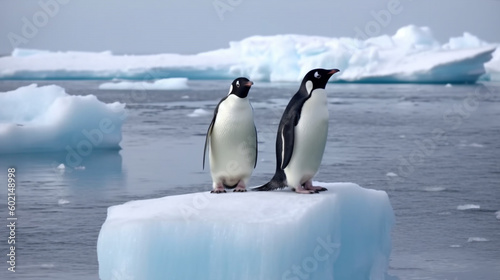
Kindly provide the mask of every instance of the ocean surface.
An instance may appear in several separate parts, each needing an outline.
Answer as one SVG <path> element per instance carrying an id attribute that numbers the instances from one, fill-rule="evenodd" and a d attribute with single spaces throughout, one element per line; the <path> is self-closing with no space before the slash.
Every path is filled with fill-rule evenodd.
<path id="1" fill-rule="evenodd" d="M 388 191 L 396 217 L 389 274 L 402 279 L 500 279 L 500 220 L 496 213 L 500 208 L 500 84 L 466 85 L 373 84 L 328 84 L 330 127 L 327 145 L 321 168 L 315 180 L 326 182 L 353 182 L 365 187 Z M 16 246 L 17 265 L 15 274 L 7 271 L 7 231 L 5 226 L 0 227 L 0 251 L 3 257 L 0 279 L 98 279 L 96 244 L 100 228 L 106 217 L 107 207 L 128 201 L 204 191 L 211 189 L 211 178 L 208 170 L 202 170 L 203 143 L 213 110 L 219 100 L 227 94 L 230 81 L 189 81 L 189 90 L 159 91 L 97 90 L 100 81 L 36 81 L 39 85 L 56 84 L 65 88 L 68 93 L 78 95 L 94 94 L 104 102 L 127 102 L 128 116 L 123 127 L 123 138 L 120 151 L 95 151 L 81 160 L 82 169 L 57 169 L 58 165 L 65 162 L 66 153 L 0 155 L 1 202 L 0 219 L 6 224 L 7 168 L 13 166 L 17 169 L 17 225 Z M 256 82 L 249 95 L 254 108 L 259 138 L 259 162 L 250 183 L 254 186 L 264 183 L 272 176 L 275 162 L 274 145 L 277 126 L 285 106 L 298 87 L 296 83 L 266 83 Z M 33 81 L 0 81 L 0 91 L 14 90 Z"/>

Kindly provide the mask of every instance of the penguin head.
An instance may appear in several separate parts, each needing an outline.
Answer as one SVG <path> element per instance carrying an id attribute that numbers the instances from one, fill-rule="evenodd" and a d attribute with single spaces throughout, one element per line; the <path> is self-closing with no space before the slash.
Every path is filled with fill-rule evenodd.
<path id="1" fill-rule="evenodd" d="M 246 98 L 250 89 L 250 88 L 253 84 L 254 83 L 244 77 L 240 77 L 240 78 L 235 79 L 232 83 L 230 87 L 229 94 L 227 95 L 233 94 L 241 98 Z"/>
<path id="2" fill-rule="evenodd" d="M 325 69 L 317 68 L 319 69 L 314 69 L 310 71 L 305 75 L 301 84 L 301 90 L 305 91 L 309 95 L 316 89 L 320 88 L 323 89 L 325 88 L 328 81 L 331 76 L 340 71 L 337 69 Z"/>

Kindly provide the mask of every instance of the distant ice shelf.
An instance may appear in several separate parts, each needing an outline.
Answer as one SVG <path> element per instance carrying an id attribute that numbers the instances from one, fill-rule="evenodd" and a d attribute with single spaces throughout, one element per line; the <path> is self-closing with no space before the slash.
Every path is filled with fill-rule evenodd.
<path id="1" fill-rule="evenodd" d="M 488 80 L 500 80 L 500 54 L 497 50 L 492 61 L 492 54 L 499 45 L 486 43 L 468 32 L 459 37 L 450 38 L 448 43 L 442 44 L 437 41 L 429 28 L 410 25 L 401 28 L 393 35 L 384 35 L 363 40 L 355 38 L 335 38 L 299 35 L 254 36 L 230 43 L 228 48 L 190 55 L 170 54 L 144 55 L 114 55 L 109 51 L 97 53 L 72 51 L 64 52 L 52 52 L 43 50 L 15 49 L 10 56 L 0 58 L 0 79 L 135 79 L 150 80 L 175 77 L 185 77 L 191 79 L 233 79 L 238 76 L 245 76 L 257 81 L 286 82 L 298 82 L 312 67 L 337 68 L 342 71 L 333 77 L 333 81 L 348 82 L 393 83 L 474 83 L 480 78 Z"/>
<path id="2" fill-rule="evenodd" d="M 104 83 L 99 85 L 99 89 L 106 90 L 183 90 L 189 88 L 187 84 L 188 78 L 166 78 L 164 79 L 160 79 L 152 82 L 140 81 L 142 82 L 121 81 Z"/>
<path id="3" fill-rule="evenodd" d="M 68 155 L 66 163 L 72 167 L 77 167 L 76 158 L 88 155 L 95 149 L 119 149 L 122 136 L 121 128 L 126 116 L 125 111 L 125 104 L 117 102 L 106 104 L 98 100 L 95 95 L 77 96 L 67 94 L 63 88 L 53 85 L 38 87 L 35 83 L 9 92 L 0 92 L 0 103 L 2 107 L 0 111 L 0 153 L 17 153 L 66 151 Z"/>
<path id="4" fill-rule="evenodd" d="M 311 195 L 299 195 L 289 191 L 234 193 L 217 195 L 206 192 L 130 202 L 109 208 L 107 217 L 101 229 L 97 244 L 100 278 L 104 280 L 119 279 L 194 279 L 215 280 L 236 279 L 240 280 L 299 279 L 323 280 L 334 279 L 386 279 L 391 246 L 391 232 L 394 222 L 393 211 L 386 192 L 366 189 L 352 183 L 322 183 L 329 191 Z"/>

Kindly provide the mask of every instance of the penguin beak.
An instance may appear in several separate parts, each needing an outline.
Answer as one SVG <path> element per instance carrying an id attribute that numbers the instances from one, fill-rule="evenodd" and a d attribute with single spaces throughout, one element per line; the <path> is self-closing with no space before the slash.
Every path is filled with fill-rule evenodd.
<path id="1" fill-rule="evenodd" d="M 335 69 L 333 69 L 329 71 L 328 74 L 331 75 L 332 75 L 340 71 L 341 70 Z"/>
<path id="2" fill-rule="evenodd" d="M 252 83 L 254 82 L 250 81 L 246 83 L 245 82 L 245 86 L 250 87 L 254 84 Z"/>

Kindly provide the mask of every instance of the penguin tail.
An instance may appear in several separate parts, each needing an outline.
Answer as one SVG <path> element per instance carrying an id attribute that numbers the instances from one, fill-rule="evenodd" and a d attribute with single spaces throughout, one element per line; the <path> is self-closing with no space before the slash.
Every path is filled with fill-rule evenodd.
<path id="1" fill-rule="evenodd" d="M 254 188 L 250 189 L 253 191 L 269 191 L 282 189 L 286 187 L 287 187 L 286 181 L 285 179 L 281 174 L 277 173 L 269 182 L 261 186 Z"/>

